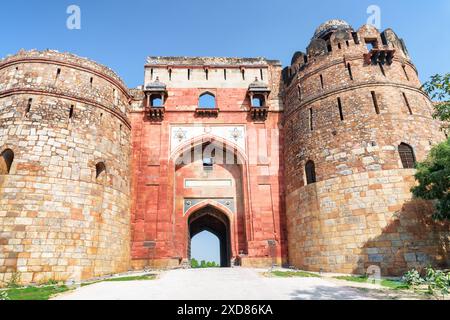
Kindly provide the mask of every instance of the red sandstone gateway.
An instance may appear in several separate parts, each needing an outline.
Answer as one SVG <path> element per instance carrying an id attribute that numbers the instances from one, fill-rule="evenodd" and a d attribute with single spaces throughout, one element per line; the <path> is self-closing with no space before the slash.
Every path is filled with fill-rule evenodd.
<path id="1" fill-rule="evenodd" d="M 24 283 L 72 279 L 76 280 L 147 267 L 164 268 L 189 266 L 191 238 L 206 229 L 220 238 L 221 263 L 222 267 L 285 264 L 308 270 L 353 273 L 380 268 L 383 275 L 395 275 L 417 265 L 449 265 L 449 254 L 439 242 L 448 235 L 449 224 L 435 224 L 430 218 L 432 204 L 412 199 L 410 189 L 414 184 L 414 163 L 423 160 L 433 145 L 444 139 L 438 123 L 432 118 L 432 102 L 421 90 L 416 68 L 411 61 L 404 42 L 390 29 L 381 32 L 368 25 L 356 30 L 342 20 L 331 20 L 317 29 L 306 51 L 294 53 L 291 66 L 282 69 L 280 62 L 261 58 L 214 58 L 148 57 L 143 87 L 128 89 L 119 77 L 108 68 L 86 59 L 53 51 L 23 51 L 0 62 L 0 281 L 8 281 L 13 273 L 20 272 Z"/>

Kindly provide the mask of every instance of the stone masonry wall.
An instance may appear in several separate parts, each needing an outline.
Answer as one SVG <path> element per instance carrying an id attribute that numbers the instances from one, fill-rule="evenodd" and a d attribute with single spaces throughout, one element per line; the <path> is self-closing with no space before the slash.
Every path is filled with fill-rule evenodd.
<path id="1" fill-rule="evenodd" d="M 364 26 L 353 34 L 351 29 L 332 31 L 327 40 L 314 38 L 306 54 L 298 53 L 293 57 L 293 65 L 285 71 L 285 175 L 289 257 L 290 264 L 305 269 L 349 273 L 364 273 L 369 265 L 379 265 L 384 274 L 399 274 L 416 264 L 424 266 L 428 263 L 448 265 L 449 224 L 433 223 L 430 218 L 432 208 L 427 204 L 413 200 L 410 190 L 414 183 L 414 170 L 403 168 L 398 149 L 401 142 L 412 146 L 417 161 L 424 160 L 432 146 L 444 140 L 439 123 L 432 119 L 432 103 L 422 91 L 416 70 L 410 60 L 403 42 L 390 29 L 381 34 L 371 26 Z M 370 52 L 366 47 L 365 41 L 377 41 L 378 49 L 396 51 L 391 64 L 368 64 L 363 57 Z M 305 171 L 307 161 L 314 161 L 317 183 L 307 185 Z"/>
<path id="2" fill-rule="evenodd" d="M 8 149 L 14 151 L 14 159 L 9 174 L 0 175 L 0 283 L 6 284 L 14 273 L 20 273 L 22 283 L 38 283 L 50 280 L 79 280 L 128 270 L 130 261 L 130 168 L 130 126 L 126 114 L 129 102 L 127 90 L 119 78 L 106 68 L 93 62 L 70 55 L 49 51 L 42 52 L 32 51 L 19 53 L 0 62 L 0 154 Z M 97 167 L 98 163 L 104 163 L 107 169 L 97 177 Z"/>

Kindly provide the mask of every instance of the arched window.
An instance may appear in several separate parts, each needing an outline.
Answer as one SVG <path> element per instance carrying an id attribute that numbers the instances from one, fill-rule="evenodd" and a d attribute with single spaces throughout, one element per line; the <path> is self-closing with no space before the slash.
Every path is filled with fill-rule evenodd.
<path id="1" fill-rule="evenodd" d="M 265 105 L 265 101 L 264 96 L 260 95 L 255 95 L 252 100 L 252 106 L 255 107 L 264 107 Z"/>
<path id="2" fill-rule="evenodd" d="M 152 107 L 162 107 L 163 105 L 163 100 L 161 95 L 152 95 L 150 100 L 151 106 Z"/>
<path id="3" fill-rule="evenodd" d="M 316 179 L 315 166 L 314 162 L 310 160 L 306 163 L 305 168 L 306 175 L 307 181 L 307 185 L 312 184 L 317 182 Z"/>
<path id="4" fill-rule="evenodd" d="M 413 148 L 409 145 L 405 143 L 401 143 L 398 148 L 399 154 L 402 162 L 403 168 L 408 169 L 410 169 L 415 168 L 416 160 Z"/>
<path id="5" fill-rule="evenodd" d="M 96 179 L 98 180 L 102 178 L 106 175 L 106 166 L 104 162 L 100 162 L 96 164 Z"/>
<path id="6" fill-rule="evenodd" d="M 210 93 L 205 93 L 201 95 L 199 99 L 199 108 L 213 109 L 216 108 L 216 99 L 214 95 Z"/>
<path id="7" fill-rule="evenodd" d="M 0 175 L 5 175 L 10 173 L 11 167 L 14 160 L 14 154 L 12 150 L 8 149 L 7 149 L 3 151 L 0 156 Z"/>

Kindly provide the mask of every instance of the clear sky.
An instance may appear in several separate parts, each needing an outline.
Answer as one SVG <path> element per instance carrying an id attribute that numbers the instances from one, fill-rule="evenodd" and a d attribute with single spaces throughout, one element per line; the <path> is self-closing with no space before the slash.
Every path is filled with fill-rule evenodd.
<path id="1" fill-rule="evenodd" d="M 110 67 L 121 76 L 130 88 L 142 84 L 145 58 L 150 55 L 183 56 L 201 56 L 264 57 L 281 60 L 284 65 L 289 64 L 293 53 L 299 50 L 304 51 L 317 27 L 326 20 L 337 18 L 347 20 L 356 30 L 368 20 L 367 7 L 373 4 L 381 8 L 381 29 L 390 27 L 405 40 L 410 53 L 419 71 L 423 82 L 432 74 L 450 72 L 450 0 L 325 0 L 317 1 L 283 0 L 132 0 L 125 1 L 111 0 L 10 0 L 2 2 L 0 12 L 0 57 L 15 53 L 20 49 L 57 49 L 93 59 Z M 217 259 L 218 249 L 217 238 L 206 232 L 194 241 L 200 245 L 195 249 L 208 254 L 198 258 L 212 261 Z M 68 5 L 77 4 L 81 10 L 81 30 L 69 30 L 66 26 Z"/>
<path id="2" fill-rule="evenodd" d="M 220 243 L 218 238 L 214 235 L 207 231 L 205 231 L 198 234 L 192 238 L 191 245 L 191 258 L 195 258 L 200 263 L 203 259 L 207 262 L 215 262 L 220 265 Z"/>
<path id="3" fill-rule="evenodd" d="M 252 57 L 259 56 L 280 60 L 287 65 L 295 51 L 305 49 L 316 27 L 328 19 L 341 18 L 358 28 L 368 20 L 367 7 L 373 3 L 381 8 L 382 28 L 392 27 L 405 40 L 411 55 L 420 72 L 421 79 L 426 80 L 432 74 L 450 71 L 450 0 L 444 0 L 341 0 L 304 1 L 298 0 L 132 0 L 125 1 L 111 0 L 42 0 L 38 1 L 24 0 L 2 1 L 0 16 L 0 27 L 1 33 L 0 56 L 16 53 L 20 48 L 54 49 L 71 52 L 90 58 L 107 65 L 117 72 L 131 88 L 142 84 L 144 59 L 149 55 L 224 56 Z M 66 29 L 67 7 L 76 3 L 81 9 L 81 30 L 70 30 Z"/>

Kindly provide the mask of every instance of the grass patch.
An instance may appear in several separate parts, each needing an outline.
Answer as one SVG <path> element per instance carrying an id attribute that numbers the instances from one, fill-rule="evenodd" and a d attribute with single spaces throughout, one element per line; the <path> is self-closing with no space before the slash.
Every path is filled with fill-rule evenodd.
<path id="1" fill-rule="evenodd" d="M 366 276 L 337 276 L 339 277 L 334 277 L 335 279 L 353 282 L 362 283 L 378 284 L 384 287 L 386 287 L 394 290 L 409 289 L 409 288 L 408 284 L 404 283 L 405 282 L 400 281 L 385 279 L 382 280 L 378 282 L 374 282 L 376 281 L 370 279 Z"/>
<path id="2" fill-rule="evenodd" d="M 53 296 L 60 293 L 66 292 L 72 289 L 66 286 L 46 286 L 44 287 L 35 287 L 19 288 L 15 288 L 7 289 L 6 291 L 10 300 L 49 300 Z"/>
<path id="3" fill-rule="evenodd" d="M 147 274 L 147 275 L 134 276 L 118 277 L 101 280 L 90 282 L 86 282 L 81 284 L 81 287 L 83 287 L 103 282 L 113 282 L 132 281 L 147 281 L 156 279 L 156 275 L 151 274 Z"/>
<path id="4" fill-rule="evenodd" d="M 153 280 L 157 277 L 154 275 L 143 275 L 139 276 L 130 276 L 124 277 L 110 278 L 103 281 L 105 281 L 109 282 L 122 281 L 140 281 Z"/>
<path id="5" fill-rule="evenodd" d="M 382 280 L 380 284 L 385 287 L 396 290 L 408 289 L 410 288 L 408 284 L 404 282 L 400 281 L 391 280 L 385 279 L 386 280 Z"/>
<path id="6" fill-rule="evenodd" d="M 353 282 L 364 283 L 368 283 L 369 281 L 368 277 L 366 276 L 336 276 L 335 279 L 347 281 Z"/>
<path id="7" fill-rule="evenodd" d="M 311 277 L 320 278 L 320 275 L 319 275 L 312 273 L 301 271 L 273 271 L 269 273 L 269 274 L 273 276 L 286 278 L 299 277 Z"/>

